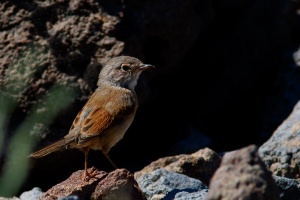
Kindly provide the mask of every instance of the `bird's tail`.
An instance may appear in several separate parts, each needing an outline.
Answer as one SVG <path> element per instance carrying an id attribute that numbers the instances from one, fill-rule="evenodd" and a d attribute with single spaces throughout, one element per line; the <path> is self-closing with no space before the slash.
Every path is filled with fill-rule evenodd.
<path id="1" fill-rule="evenodd" d="M 61 139 L 39 150 L 29 155 L 29 157 L 39 158 L 47 155 L 51 153 L 56 151 L 61 150 L 68 147 L 68 145 L 73 141 L 68 140 L 64 138 Z"/>

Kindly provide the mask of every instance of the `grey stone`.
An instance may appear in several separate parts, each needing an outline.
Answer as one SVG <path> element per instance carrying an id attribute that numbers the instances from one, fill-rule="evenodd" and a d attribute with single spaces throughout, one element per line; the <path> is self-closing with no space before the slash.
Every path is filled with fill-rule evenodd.
<path id="1" fill-rule="evenodd" d="M 196 196 L 195 193 L 203 190 L 208 189 L 202 182 L 196 179 L 188 177 L 188 176 L 180 174 L 163 169 L 157 169 L 149 173 L 144 174 L 137 179 L 139 186 L 143 192 L 146 196 L 148 200 L 163 199 L 165 200 L 170 199 L 174 199 L 177 194 L 180 195 L 177 197 L 182 199 L 183 195 L 188 196 L 189 192 Z"/>
<path id="2" fill-rule="evenodd" d="M 58 200 L 80 200 L 80 198 L 76 195 L 69 195 L 71 196 L 61 197 L 63 198 L 58 198 Z"/>
<path id="3" fill-rule="evenodd" d="M 299 121 L 300 113 L 300 100 L 294 108 L 292 112 L 286 120 L 275 130 L 273 134 L 264 144 L 259 147 L 259 154 L 261 158 L 265 163 L 272 173 L 273 175 L 295 179 L 300 177 L 299 169 L 300 161 L 300 125 Z"/>
<path id="4" fill-rule="evenodd" d="M 299 181 L 293 179 L 285 178 L 286 177 L 273 176 L 274 179 L 279 189 L 279 193 L 280 200 L 299 200 L 300 198 L 300 185 Z"/>
<path id="5" fill-rule="evenodd" d="M 41 189 L 37 187 L 34 187 L 32 190 L 23 192 L 20 196 L 20 200 L 38 200 L 39 198 L 42 194 L 43 193 Z"/>
<path id="6" fill-rule="evenodd" d="M 174 200 L 205 200 L 208 192 L 208 189 L 203 189 L 203 190 L 196 192 L 188 193 L 190 192 L 180 192 L 176 194 Z"/>
<path id="7" fill-rule="evenodd" d="M 212 150 L 208 148 L 204 148 L 197 151 L 191 154 L 180 154 L 180 155 L 164 157 L 152 162 L 141 170 L 134 173 L 135 178 L 138 179 L 138 177 L 145 173 L 148 173 L 157 169 L 163 168 L 169 171 L 186 175 L 186 176 L 200 180 L 203 184 L 208 185 L 211 178 L 219 166 L 221 162 L 221 157 L 217 153 Z"/>

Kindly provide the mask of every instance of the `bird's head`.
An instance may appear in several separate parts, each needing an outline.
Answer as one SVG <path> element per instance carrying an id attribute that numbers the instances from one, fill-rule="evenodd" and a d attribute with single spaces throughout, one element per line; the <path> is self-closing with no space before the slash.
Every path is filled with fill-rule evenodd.
<path id="1" fill-rule="evenodd" d="M 103 67 L 99 75 L 99 77 L 98 86 L 104 83 L 113 85 L 127 88 L 131 90 L 134 90 L 140 75 L 143 71 L 150 68 L 154 68 L 154 66 L 150 64 L 145 64 L 143 63 L 138 59 L 134 57 L 126 56 L 120 56 L 110 59 L 107 64 Z"/>

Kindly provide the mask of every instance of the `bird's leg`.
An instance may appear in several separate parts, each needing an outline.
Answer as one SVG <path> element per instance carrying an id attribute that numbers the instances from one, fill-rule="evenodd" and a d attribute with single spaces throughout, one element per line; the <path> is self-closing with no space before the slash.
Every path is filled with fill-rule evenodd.
<path id="1" fill-rule="evenodd" d="M 89 148 L 84 147 L 82 150 L 83 150 L 85 156 L 84 169 L 85 167 L 84 171 L 82 179 L 83 177 L 83 180 L 88 181 L 89 181 L 89 179 L 94 177 L 97 174 L 94 174 L 95 169 L 93 166 L 90 172 L 88 172 L 88 158 Z"/>
<path id="2" fill-rule="evenodd" d="M 110 158 L 108 154 L 108 153 L 103 151 L 103 153 L 110 162 L 114 167 L 116 170 L 117 168 L 117 167 L 114 163 Z"/>

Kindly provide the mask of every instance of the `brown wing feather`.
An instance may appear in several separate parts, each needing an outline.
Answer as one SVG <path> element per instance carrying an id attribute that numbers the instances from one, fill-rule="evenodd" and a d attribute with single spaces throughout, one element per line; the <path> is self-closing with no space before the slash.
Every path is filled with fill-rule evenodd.
<path id="1" fill-rule="evenodd" d="M 84 121 L 88 121 L 88 123 L 84 123 L 83 121 L 80 132 L 80 136 L 79 143 L 82 143 L 96 136 L 97 136 L 106 130 L 113 122 L 115 118 L 105 109 L 103 108 L 99 109 L 98 109 L 91 113 L 91 115 L 87 117 Z M 93 119 L 93 120 L 90 119 L 94 118 Z"/>
<path id="2" fill-rule="evenodd" d="M 76 141 L 81 144 L 99 135 L 104 132 L 109 128 L 113 126 L 114 123 L 119 123 L 121 119 L 130 115 L 134 112 L 135 108 L 135 98 L 134 94 L 129 91 L 122 91 L 122 93 L 116 92 L 107 92 L 97 93 L 96 91 L 89 100 L 84 107 L 78 114 L 75 119 L 71 127 L 70 132 L 66 137 L 76 137 Z M 124 98 L 126 98 L 128 103 L 124 105 Z"/>

